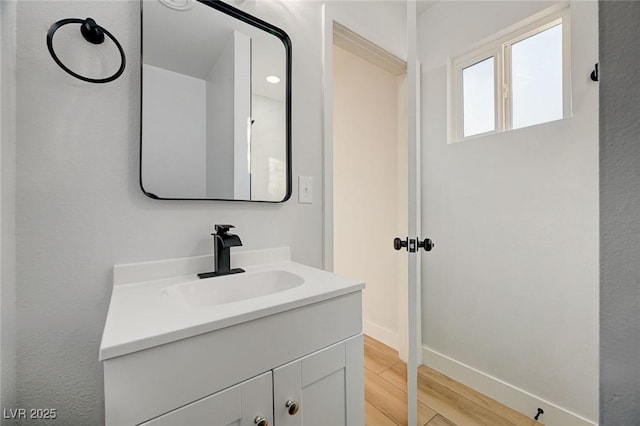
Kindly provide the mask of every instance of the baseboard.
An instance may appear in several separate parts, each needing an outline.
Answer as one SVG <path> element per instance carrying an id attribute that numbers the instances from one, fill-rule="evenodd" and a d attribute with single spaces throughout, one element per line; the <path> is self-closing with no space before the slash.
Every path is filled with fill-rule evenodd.
<path id="1" fill-rule="evenodd" d="M 499 402 L 527 415 L 534 415 L 539 407 L 545 411 L 539 420 L 547 426 L 598 426 L 594 422 L 516 387 L 427 347 L 423 345 L 423 363 L 428 366 L 494 399 Z"/>
<path id="2" fill-rule="evenodd" d="M 383 343 L 397 350 L 399 349 L 398 333 L 390 330 L 381 326 L 370 321 L 365 319 L 363 322 L 363 329 L 364 333 L 370 337 Z"/>

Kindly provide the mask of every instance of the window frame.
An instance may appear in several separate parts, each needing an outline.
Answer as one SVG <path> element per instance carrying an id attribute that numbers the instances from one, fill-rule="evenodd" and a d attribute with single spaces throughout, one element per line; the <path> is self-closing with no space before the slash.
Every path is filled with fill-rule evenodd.
<path id="1" fill-rule="evenodd" d="M 449 94 L 448 98 L 449 108 L 449 120 L 448 142 L 454 143 L 513 130 L 512 118 L 513 110 L 511 91 L 512 68 L 511 57 L 511 47 L 515 44 L 562 23 L 562 45 L 563 115 L 560 119 L 570 117 L 572 113 L 571 96 L 571 64 L 570 27 L 570 7 L 563 5 L 560 9 L 556 7 L 535 15 L 508 28 L 470 52 L 455 58 L 449 58 Z M 463 70 L 490 57 L 494 57 L 494 85 L 495 93 L 494 102 L 495 130 L 469 136 L 464 136 L 464 113 Z M 552 121 L 535 124 L 541 125 Z M 516 130 L 532 126 L 526 126 Z"/>
<path id="2" fill-rule="evenodd" d="M 455 116 L 455 124 L 457 132 L 457 139 L 465 139 L 498 133 L 503 125 L 503 115 L 498 113 L 503 109 L 503 98 L 501 95 L 501 85 L 503 68 L 501 62 L 499 50 L 493 47 L 487 49 L 476 51 L 472 55 L 466 56 L 460 61 L 455 64 L 455 70 L 456 86 L 459 88 L 456 93 L 454 98 L 457 105 L 457 110 Z M 494 58 L 494 130 L 464 137 L 464 103 L 463 80 L 463 70 L 491 58 Z"/>

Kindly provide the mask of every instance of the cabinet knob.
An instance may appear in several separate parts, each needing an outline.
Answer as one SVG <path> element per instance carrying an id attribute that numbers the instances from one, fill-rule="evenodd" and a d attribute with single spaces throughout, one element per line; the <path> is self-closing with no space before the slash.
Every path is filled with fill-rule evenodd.
<path id="1" fill-rule="evenodd" d="M 254 423 L 258 426 L 269 426 L 269 424 L 268 420 L 260 416 L 258 416 L 254 419 Z"/>
<path id="2" fill-rule="evenodd" d="M 289 415 L 293 416 L 294 415 L 299 411 L 300 406 L 298 402 L 294 400 L 288 400 L 285 405 L 288 410 Z"/>

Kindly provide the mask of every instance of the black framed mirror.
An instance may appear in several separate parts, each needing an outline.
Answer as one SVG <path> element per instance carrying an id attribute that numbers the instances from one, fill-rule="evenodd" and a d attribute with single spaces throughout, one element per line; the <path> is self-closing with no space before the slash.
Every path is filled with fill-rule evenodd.
<path id="1" fill-rule="evenodd" d="M 151 198 L 177 200 L 223 200 L 269 202 L 284 202 L 290 198 L 292 188 L 291 141 L 291 41 L 284 31 L 221 1 L 213 0 L 141 0 L 141 17 L 142 21 L 140 183 L 142 191 Z"/>

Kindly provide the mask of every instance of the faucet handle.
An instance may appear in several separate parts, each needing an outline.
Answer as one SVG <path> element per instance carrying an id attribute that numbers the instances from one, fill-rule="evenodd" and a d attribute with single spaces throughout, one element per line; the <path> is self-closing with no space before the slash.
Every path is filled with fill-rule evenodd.
<path id="1" fill-rule="evenodd" d="M 235 228 L 235 226 L 231 225 L 215 224 L 214 227 L 216 234 L 221 235 L 226 234 L 231 228 Z"/>

